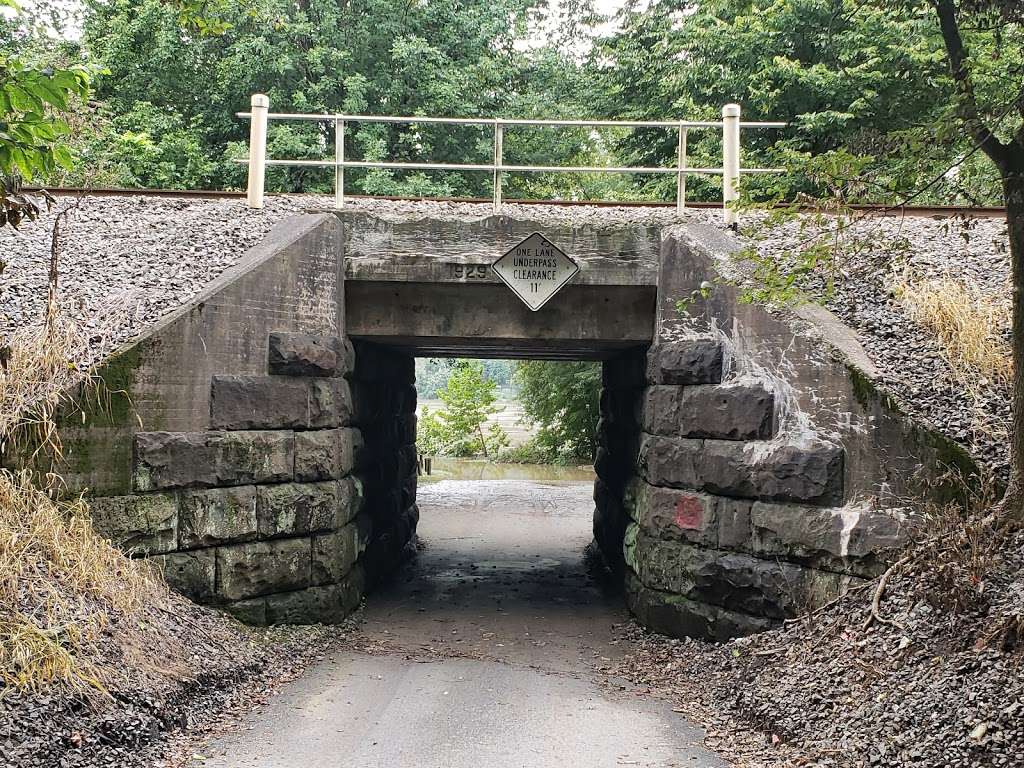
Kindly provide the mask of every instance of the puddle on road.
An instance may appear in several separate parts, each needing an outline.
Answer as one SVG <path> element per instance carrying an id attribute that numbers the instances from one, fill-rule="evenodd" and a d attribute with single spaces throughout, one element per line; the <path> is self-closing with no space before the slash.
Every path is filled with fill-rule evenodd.
<path id="1" fill-rule="evenodd" d="M 497 464 L 484 460 L 437 457 L 433 459 L 432 474 L 419 477 L 419 485 L 434 483 L 444 480 L 484 481 L 503 480 L 519 480 L 553 484 L 569 482 L 594 481 L 595 475 L 592 466 L 572 467 L 568 466 L 525 464 Z"/>

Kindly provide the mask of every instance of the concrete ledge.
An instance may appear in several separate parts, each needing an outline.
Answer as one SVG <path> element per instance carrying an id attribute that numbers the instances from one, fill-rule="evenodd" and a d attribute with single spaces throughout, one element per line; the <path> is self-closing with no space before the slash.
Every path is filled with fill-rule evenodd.
<path id="1" fill-rule="evenodd" d="M 607 359 L 633 347 L 651 343 L 656 293 L 653 286 L 614 286 L 569 284 L 539 311 L 531 312 L 505 285 L 350 281 L 346 283 L 346 331 L 357 343 L 357 358 L 360 354 L 358 341 L 391 345 L 407 355 L 569 359 Z"/>
<path id="2" fill-rule="evenodd" d="M 899 510 L 876 510 L 864 505 L 852 504 L 842 508 L 827 508 L 770 504 L 755 501 L 751 510 L 751 537 L 748 550 L 762 557 L 783 558 L 807 563 L 817 568 L 868 577 L 878 576 L 909 542 L 911 524 Z"/>

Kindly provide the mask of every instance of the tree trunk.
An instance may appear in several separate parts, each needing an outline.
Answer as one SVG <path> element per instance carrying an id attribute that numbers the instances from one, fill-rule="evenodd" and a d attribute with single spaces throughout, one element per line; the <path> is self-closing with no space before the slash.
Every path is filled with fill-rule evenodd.
<path id="1" fill-rule="evenodd" d="M 480 436 L 483 453 L 485 459 L 489 459 L 489 458 L 485 435 L 482 429 L 482 422 L 477 425 L 478 432 Z"/>
<path id="2" fill-rule="evenodd" d="M 1009 161 L 1003 169 L 1003 181 L 1011 259 L 1012 303 L 1012 335 L 1011 339 L 1013 364 L 1012 401 L 1012 427 L 1010 439 L 1011 467 L 1010 483 L 1000 507 L 1002 516 L 1010 520 L 1024 521 L 1024 145 L 1015 143 L 1010 146 Z"/>

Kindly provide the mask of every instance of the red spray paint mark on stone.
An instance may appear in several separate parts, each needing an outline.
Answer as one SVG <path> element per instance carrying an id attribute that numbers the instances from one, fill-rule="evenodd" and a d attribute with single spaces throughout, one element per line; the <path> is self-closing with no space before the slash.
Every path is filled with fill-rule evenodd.
<path id="1" fill-rule="evenodd" d="M 674 522 L 676 526 L 682 529 L 698 529 L 702 527 L 703 517 L 704 511 L 699 499 L 694 496 L 683 496 L 676 502 L 675 511 Z"/>

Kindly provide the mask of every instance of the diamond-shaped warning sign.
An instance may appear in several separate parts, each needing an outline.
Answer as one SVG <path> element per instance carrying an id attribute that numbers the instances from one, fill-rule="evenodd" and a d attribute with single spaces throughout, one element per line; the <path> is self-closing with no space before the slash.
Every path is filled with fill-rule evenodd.
<path id="1" fill-rule="evenodd" d="M 580 266 L 538 231 L 531 235 L 511 249 L 493 263 L 492 268 L 498 276 L 532 311 L 537 311 L 579 272 Z"/>

